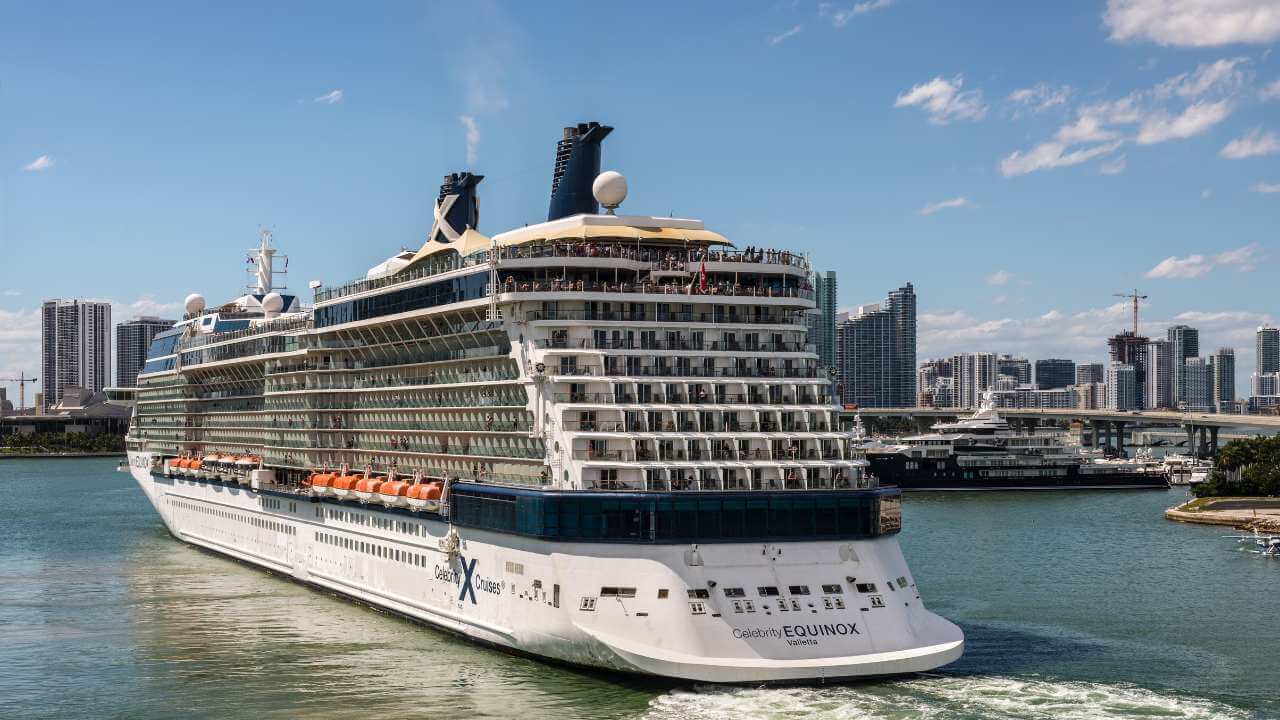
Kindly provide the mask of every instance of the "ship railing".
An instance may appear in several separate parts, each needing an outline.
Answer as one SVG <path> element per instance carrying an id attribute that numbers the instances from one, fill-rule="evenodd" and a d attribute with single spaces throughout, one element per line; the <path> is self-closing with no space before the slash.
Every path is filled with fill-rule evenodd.
<path id="1" fill-rule="evenodd" d="M 481 382 L 498 382 L 520 379 L 515 372 L 494 373 L 489 371 L 488 372 L 429 375 L 409 377 L 387 376 L 360 382 L 348 381 L 309 381 L 305 383 L 287 383 L 273 384 L 267 387 L 267 392 L 280 392 L 306 390 L 330 390 L 375 389 L 434 386 Z"/>
<path id="2" fill-rule="evenodd" d="M 359 278 L 337 286 L 316 288 L 314 301 L 319 303 L 368 291 L 405 283 L 467 267 L 471 267 L 487 262 L 488 250 L 462 258 L 454 254 L 448 254 L 421 263 L 408 270 L 374 278 Z"/>
<path id="3" fill-rule="evenodd" d="M 186 338 L 179 343 L 177 351 L 185 351 L 201 347 L 211 344 L 246 338 L 271 333 L 310 329 L 314 326 L 311 318 L 308 313 L 305 317 L 290 316 L 264 322 L 245 329 L 209 334 L 200 334 Z M 220 313 L 220 317 L 227 318 L 228 314 Z M 249 317 L 260 317 L 258 314 Z"/>
<path id="4" fill-rule="evenodd" d="M 657 270 L 688 270 L 691 264 L 703 262 L 726 262 L 750 264 L 779 264 L 807 270 L 809 266 L 807 259 L 790 251 L 773 249 L 730 251 L 695 249 L 686 250 L 639 245 L 621 240 L 614 242 L 586 241 L 568 243 L 564 242 L 538 242 L 498 248 L 499 259 L 584 258 L 609 258 L 654 263 Z"/>
<path id="5" fill-rule="evenodd" d="M 659 283 L 642 281 L 638 283 L 623 281 L 618 282 L 574 280 L 518 280 L 509 277 L 498 285 L 499 294 L 537 293 L 541 292 L 562 293 L 582 292 L 597 293 L 647 294 L 702 298 L 711 297 L 744 297 L 813 299 L 813 291 L 805 288 L 777 287 L 770 285 L 743 285 L 722 281 L 711 282 L 704 288 L 696 282 L 686 284 L 665 282 Z"/>
<path id="6" fill-rule="evenodd" d="M 654 378 L 767 378 L 790 379 L 812 379 L 826 376 L 818 368 L 796 368 L 720 367 L 708 368 L 703 366 L 673 367 L 658 364 L 634 365 L 623 367 L 620 363 L 618 366 L 580 365 L 563 365 L 551 368 L 551 374 L 559 376 L 635 377 Z M 814 396 L 806 396 L 801 404 L 811 404 Z M 710 401 L 708 398 L 699 401 Z"/>
<path id="7" fill-rule="evenodd" d="M 526 311 L 526 321 L 557 320 L 618 321 L 639 322 L 688 322 L 726 324 L 760 324 L 801 325 L 805 324 L 804 313 L 772 313 L 750 314 L 675 312 L 651 315 L 644 312 L 616 311 L 562 310 L 549 311 L 540 310 Z"/>
<path id="8" fill-rule="evenodd" d="M 738 352 L 815 352 L 815 345 L 806 343 L 749 343 L 713 341 L 709 342 L 698 342 L 682 340 L 678 342 L 617 339 L 600 342 L 585 338 L 571 340 L 570 339 L 537 339 L 534 346 L 543 349 L 642 350 L 729 351 Z"/>

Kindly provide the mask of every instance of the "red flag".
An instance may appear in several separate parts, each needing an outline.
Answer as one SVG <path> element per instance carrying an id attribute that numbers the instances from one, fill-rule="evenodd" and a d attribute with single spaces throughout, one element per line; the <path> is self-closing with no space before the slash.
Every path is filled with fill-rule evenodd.
<path id="1" fill-rule="evenodd" d="M 703 261 L 700 266 L 699 284 L 699 288 L 701 292 L 705 293 L 707 289 L 707 278 L 705 265 L 705 261 Z"/>

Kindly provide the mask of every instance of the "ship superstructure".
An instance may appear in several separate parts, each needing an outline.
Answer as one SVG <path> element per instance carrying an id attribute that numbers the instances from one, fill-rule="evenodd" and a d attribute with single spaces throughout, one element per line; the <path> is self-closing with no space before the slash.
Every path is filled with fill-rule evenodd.
<path id="1" fill-rule="evenodd" d="M 805 313 L 814 307 L 808 259 L 789 250 L 738 248 L 696 220 L 614 214 L 626 193 L 621 175 L 599 172 L 600 143 L 612 128 L 592 123 L 567 129 L 559 145 L 549 221 L 488 237 L 479 233 L 478 174 L 446 176 L 426 242 L 416 251 L 401 251 L 349 284 L 316 288 L 311 308 L 275 287 L 269 235 L 251 258 L 257 281 L 249 293 L 214 309 L 192 295 L 182 324 L 156 338 L 142 375 L 128 444 L 133 472 L 176 537 L 481 641 L 580 665 L 715 682 L 810 681 L 926 670 L 956 659 L 964 646 L 959 629 L 926 610 L 894 537 L 901 527 L 899 490 L 878 487 L 839 425 L 828 379 L 806 339 Z"/>

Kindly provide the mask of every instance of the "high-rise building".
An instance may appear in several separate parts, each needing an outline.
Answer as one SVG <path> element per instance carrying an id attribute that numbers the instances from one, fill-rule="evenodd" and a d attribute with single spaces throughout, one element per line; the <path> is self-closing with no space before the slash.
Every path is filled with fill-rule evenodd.
<path id="1" fill-rule="evenodd" d="M 1107 383 L 1098 381 L 1088 381 L 1090 382 L 1079 383 L 1074 386 L 1074 391 L 1076 395 L 1075 407 L 1079 409 L 1097 410 L 1106 408 L 1108 400 L 1108 394 Z"/>
<path id="2" fill-rule="evenodd" d="M 1221 413 L 1226 408 L 1234 405 L 1236 399 L 1235 386 L 1235 363 L 1234 350 L 1230 348 L 1218 348 L 1212 359 L 1212 396 L 1214 408 Z"/>
<path id="3" fill-rule="evenodd" d="M 1167 338 L 1171 346 L 1171 353 L 1173 369 L 1173 398 L 1176 403 L 1185 401 L 1187 396 L 1185 384 L 1185 360 L 1199 356 L 1199 335 L 1197 329 L 1184 325 L 1177 325 L 1167 328 Z"/>
<path id="4" fill-rule="evenodd" d="M 1167 340 L 1153 339 L 1148 343 L 1146 355 L 1147 365 L 1143 397 L 1145 409 L 1171 409 L 1176 407 L 1173 395 L 1173 373 L 1172 346 Z"/>
<path id="5" fill-rule="evenodd" d="M 1108 346 L 1112 363 L 1126 364 L 1133 366 L 1136 379 L 1135 397 L 1136 407 L 1127 409 L 1136 409 L 1145 407 L 1145 390 L 1147 359 L 1147 347 L 1149 340 L 1146 336 L 1135 335 L 1132 331 L 1125 330 L 1108 339 Z"/>
<path id="6" fill-rule="evenodd" d="M 1076 366 L 1073 360 L 1066 359 L 1042 359 L 1035 362 L 1035 386 L 1041 390 L 1048 390 L 1068 387 L 1076 383 Z"/>
<path id="7" fill-rule="evenodd" d="M 853 316 L 839 322 L 836 329 L 836 356 L 837 378 L 842 387 L 841 395 L 844 402 L 866 407 L 910 407 L 916 404 L 916 300 L 912 286 L 909 282 L 904 287 L 891 291 L 883 304 L 861 306 Z"/>
<path id="8" fill-rule="evenodd" d="M 967 353 L 952 356 L 952 373 L 956 407 L 973 408 L 979 405 L 985 392 L 992 389 L 997 378 L 996 357 L 993 353 Z"/>
<path id="9" fill-rule="evenodd" d="M 997 357 L 997 374 L 1012 378 L 1016 385 L 1030 385 L 1032 381 L 1032 368 L 1030 362 L 1025 358 L 1014 357 L 1006 354 Z"/>
<path id="10" fill-rule="evenodd" d="M 814 345 L 821 367 L 836 368 L 836 327 L 838 319 L 837 302 L 837 283 L 835 271 L 815 272 L 813 279 L 814 295 L 817 307 L 807 315 L 808 329 L 808 342 Z"/>
<path id="11" fill-rule="evenodd" d="M 1106 384 L 1107 388 L 1107 397 L 1106 408 L 1113 410 L 1134 410 L 1140 407 L 1137 402 L 1138 383 L 1136 370 L 1133 365 L 1119 362 L 1114 362 L 1108 367 Z"/>
<path id="12" fill-rule="evenodd" d="M 136 378 L 145 363 L 148 349 L 153 338 L 156 334 L 172 327 L 176 321 L 150 316 L 145 316 L 135 320 L 118 324 L 116 328 L 116 387 L 136 387 Z"/>
<path id="13" fill-rule="evenodd" d="M 1184 410 L 1206 412 L 1214 409 L 1215 405 L 1213 395 L 1213 360 L 1197 357 L 1184 360 L 1183 369 L 1184 379 L 1183 383 L 1184 393 L 1184 399 L 1180 401 L 1180 408 Z"/>
<path id="14" fill-rule="evenodd" d="M 80 387 L 92 392 L 100 392 L 109 383 L 111 310 L 110 303 L 73 299 L 56 299 L 43 302 L 42 310 L 42 335 L 43 405 L 38 407 L 42 413 L 62 400 L 64 387 Z"/>
<path id="15" fill-rule="evenodd" d="M 1013 389 L 996 389 L 992 393 L 994 407 L 999 408 L 1034 409 L 1058 409 L 1075 408 L 1078 401 L 1077 395 L 1072 388 L 1061 388 L 1046 390 L 1038 389 L 1031 385 L 1023 385 Z"/>
<path id="16" fill-rule="evenodd" d="M 1081 386 L 1093 383 L 1101 383 L 1105 382 L 1105 368 L 1103 364 L 1099 363 L 1083 363 L 1076 366 L 1075 383 L 1076 386 Z"/>
<path id="17" fill-rule="evenodd" d="M 1257 363 L 1256 372 L 1260 374 L 1280 372 L 1280 328 L 1264 327 L 1257 328 L 1256 337 L 1256 349 Z"/>
<path id="18" fill-rule="evenodd" d="M 954 399 L 952 391 L 952 364 L 950 358 L 925 361 L 917 371 L 917 405 L 923 407 L 948 407 L 953 406 Z"/>

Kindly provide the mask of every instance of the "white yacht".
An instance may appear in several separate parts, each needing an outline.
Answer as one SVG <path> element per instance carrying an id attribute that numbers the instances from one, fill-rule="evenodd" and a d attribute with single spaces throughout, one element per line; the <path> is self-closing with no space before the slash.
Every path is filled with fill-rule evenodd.
<path id="1" fill-rule="evenodd" d="M 600 143 L 612 128 L 590 123 L 568 128 L 558 144 L 549 221 L 488 237 L 480 234 L 476 174 L 448 175 L 437 198 L 434 225 L 420 250 L 396 253 L 357 280 L 334 287 L 315 287 L 311 306 L 278 287 L 278 258 L 267 234 L 252 256 L 250 291 L 213 308 L 193 293 L 181 324 L 157 337 L 141 376 L 128 444 L 132 472 L 168 528 L 178 539 L 498 648 L 592 668 L 709 682 L 815 682 L 930 670 L 959 658 L 965 641 L 959 628 L 927 610 L 895 537 L 901 527 L 900 491 L 877 486 L 837 423 L 838 407 L 805 336 L 805 313 L 814 307 L 807 260 L 792 250 L 739 249 L 697 220 L 614 214 L 626 195 L 625 178 L 600 170 Z"/>

